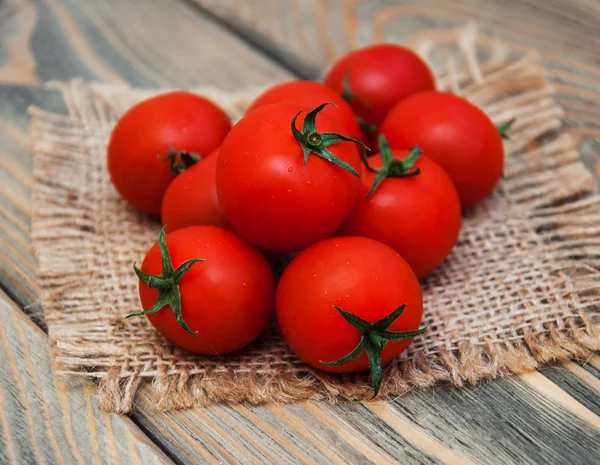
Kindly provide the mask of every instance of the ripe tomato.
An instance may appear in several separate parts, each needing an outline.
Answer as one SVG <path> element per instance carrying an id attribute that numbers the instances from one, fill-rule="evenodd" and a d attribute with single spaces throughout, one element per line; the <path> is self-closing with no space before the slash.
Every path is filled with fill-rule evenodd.
<path id="1" fill-rule="evenodd" d="M 180 174 L 169 184 L 162 201 L 161 218 L 166 231 L 170 232 L 187 226 L 198 225 L 212 225 L 227 229 L 228 225 L 219 203 L 216 191 L 215 181 L 218 152 L 218 148 L 199 162 L 188 168 Z"/>
<path id="2" fill-rule="evenodd" d="M 219 146 L 231 127 L 230 119 L 220 108 L 206 98 L 187 92 L 170 92 L 147 99 L 130 108 L 117 123 L 111 135 L 107 152 L 107 161 L 110 177 L 116 189 L 123 199 L 138 211 L 154 216 L 160 216 L 163 195 L 174 175 L 171 169 L 178 165 L 179 152 L 185 152 L 205 156 Z"/>
<path id="3" fill-rule="evenodd" d="M 190 226 L 165 235 L 161 230 L 159 241 L 150 248 L 141 266 L 136 272 L 140 279 L 139 294 L 144 311 L 130 316 L 146 315 L 154 327 L 172 343 L 184 349 L 197 353 L 209 355 L 223 354 L 237 350 L 253 341 L 266 327 L 274 308 L 274 281 L 270 268 L 262 255 L 231 232 L 212 226 Z"/>
<path id="4" fill-rule="evenodd" d="M 381 126 L 381 133 L 384 134 L 392 148 L 406 148 L 419 145 L 427 155 L 442 166 L 454 183 L 464 209 L 471 208 L 492 192 L 503 171 L 504 151 L 502 139 L 497 129 L 487 115 L 480 109 L 461 97 L 448 93 L 434 91 L 421 93 L 405 99 L 392 109 Z"/>
<path id="5" fill-rule="evenodd" d="M 438 164 L 426 156 L 420 156 L 420 149 L 391 151 L 385 140 L 382 136 L 379 143 L 381 153 L 368 158 L 368 169 L 363 169 L 361 194 L 355 207 L 340 230 L 341 235 L 355 235 L 368 237 L 380 241 L 396 250 L 409 264 L 418 278 L 423 278 L 434 270 L 448 255 L 456 243 L 459 234 L 461 221 L 461 208 L 458 196 L 450 178 Z"/>
<path id="6" fill-rule="evenodd" d="M 354 140 L 342 135 L 347 133 L 345 126 L 339 121 L 318 113 L 326 104 L 321 105 L 311 111 L 298 105 L 281 103 L 264 106 L 249 113 L 234 126 L 221 147 L 217 163 L 216 183 L 218 196 L 228 223 L 241 237 L 262 249 L 277 252 L 291 252 L 299 250 L 334 233 L 354 205 L 360 186 L 360 156 Z M 296 118 L 303 122 L 302 133 L 298 130 Z"/>
<path id="7" fill-rule="evenodd" d="M 292 103 L 308 107 L 313 108 L 325 102 L 333 102 L 336 106 L 327 106 L 322 110 L 321 114 L 333 118 L 339 119 L 346 125 L 347 133 L 351 136 L 359 139 L 364 142 L 364 136 L 351 107 L 348 104 L 340 95 L 328 87 L 321 83 L 312 81 L 302 81 L 300 80 L 281 83 L 268 89 L 255 99 L 248 109 L 248 112 L 268 104 L 279 103 Z"/>
<path id="8" fill-rule="evenodd" d="M 311 366 L 329 372 L 349 372 L 361 370 L 371 367 L 376 392 L 381 380 L 381 364 L 388 362 L 405 350 L 414 336 L 423 330 L 418 330 L 422 317 L 422 294 L 416 277 L 406 262 L 393 249 L 372 239 L 360 237 L 337 237 L 322 241 L 304 250 L 288 265 L 279 282 L 276 294 L 276 314 L 284 338 L 298 357 Z"/>
<path id="9" fill-rule="evenodd" d="M 324 80 L 325 84 L 341 94 L 351 105 L 355 113 L 368 124 L 378 126 L 383 120 L 390 109 L 398 102 L 410 95 L 418 92 L 435 89 L 435 82 L 434 77 L 427 64 L 416 54 L 410 49 L 394 44 L 376 44 L 352 51 L 337 61 L 328 71 Z"/>

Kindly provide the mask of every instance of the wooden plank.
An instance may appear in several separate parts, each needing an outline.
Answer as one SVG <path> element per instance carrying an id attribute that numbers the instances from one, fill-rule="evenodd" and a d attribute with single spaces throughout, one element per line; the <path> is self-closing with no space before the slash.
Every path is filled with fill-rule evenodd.
<path id="1" fill-rule="evenodd" d="M 471 21 L 476 21 L 481 32 L 506 42 L 515 50 L 521 51 L 533 48 L 540 50 L 550 79 L 558 91 L 557 100 L 565 109 L 564 121 L 571 134 L 579 144 L 600 137 L 600 79 L 600 65 L 597 52 L 600 41 L 600 8 L 595 0 L 424 0 L 417 2 L 406 0 L 365 0 L 331 1 L 258 0 L 251 2 L 243 0 L 193 0 L 202 9 L 207 10 L 244 34 L 251 30 L 255 41 L 263 40 L 279 50 L 273 56 L 284 50 L 292 54 L 297 62 L 304 62 L 307 69 L 318 75 L 338 57 L 349 50 L 377 41 L 390 40 L 404 42 L 412 35 L 421 31 L 461 27 Z"/>
<path id="2" fill-rule="evenodd" d="M 142 390 L 133 419 L 153 435 L 160 435 L 163 447 L 180 460 L 187 463 L 200 463 L 204 460 L 247 463 L 280 463 L 287 461 L 310 463 L 411 463 L 487 463 L 491 464 L 534 463 L 596 463 L 600 458 L 597 442 L 600 438 L 596 414 L 582 405 L 599 401 L 583 389 L 576 399 L 540 374 L 541 379 L 529 380 L 510 378 L 458 390 L 450 387 L 439 387 L 432 390 L 414 391 L 391 402 L 325 404 L 321 403 L 249 407 L 230 407 L 216 406 L 179 412 L 159 413 L 152 410 L 152 397 L 146 389 Z M 569 383 L 573 383 L 573 378 L 563 377 Z"/>
<path id="3" fill-rule="evenodd" d="M 148 439 L 134 423 L 126 417 L 101 412 L 94 393 L 94 386 L 83 380 L 63 380 L 54 378 L 51 368 L 51 350 L 46 335 L 21 312 L 4 293 L 0 292 L 0 392 L 0 463 L 23 464 L 27 463 L 48 464 L 69 463 L 146 463 L 155 464 L 172 463 L 170 459 Z"/>
<path id="4" fill-rule="evenodd" d="M 101 2 L 70 0 L 9 0 L 0 3 L 0 43 L 3 49 L 14 52 L 3 54 L 0 69 L 0 82 L 27 84 L 80 78 L 118 84 L 127 83 L 138 86 L 164 86 L 187 87 L 202 84 L 216 84 L 225 89 L 233 89 L 288 76 L 281 68 L 201 15 L 183 1 L 159 0 L 145 3 L 142 9 L 136 0 L 105 0 Z"/>

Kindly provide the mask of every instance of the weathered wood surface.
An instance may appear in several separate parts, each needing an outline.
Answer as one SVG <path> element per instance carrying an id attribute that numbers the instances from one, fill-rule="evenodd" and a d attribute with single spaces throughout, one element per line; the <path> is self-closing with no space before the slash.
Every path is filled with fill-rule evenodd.
<path id="1" fill-rule="evenodd" d="M 35 304 L 39 291 L 35 279 L 35 263 L 29 240 L 32 156 L 27 135 L 26 107 L 33 103 L 48 110 L 61 111 L 63 105 L 57 92 L 37 86 L 46 80 L 76 78 L 145 86 L 186 86 L 211 83 L 227 88 L 263 83 L 295 75 L 317 76 L 326 64 L 349 47 L 384 38 L 400 39 L 421 28 L 452 27 L 479 15 L 483 29 L 515 43 L 517 47 L 540 47 L 567 111 L 566 122 L 582 143 L 582 156 L 594 162 L 598 154 L 596 117 L 599 65 L 593 54 L 598 32 L 592 28 L 596 2 L 574 1 L 569 8 L 561 2 L 524 2 L 500 12 L 499 2 L 429 1 L 406 7 L 403 2 L 331 1 L 264 1 L 158 0 L 140 5 L 134 0 L 6 0 L 0 4 L 0 232 L 0 286 L 39 323 L 41 314 Z M 600 462 L 598 443 L 600 432 L 600 362 L 595 358 L 583 364 L 570 363 L 530 375 L 459 390 L 443 387 L 408 394 L 388 403 L 331 405 L 312 403 L 288 406 L 221 406 L 170 413 L 156 412 L 151 396 L 143 390 L 131 418 L 149 437 L 139 437 L 140 444 L 157 443 L 176 463 L 594 463 Z M 62 402 L 55 412 L 46 402 L 51 398 L 33 383 L 24 384 L 0 373 L 0 392 L 11 392 L 11 408 L 0 408 L 0 463 L 15 459 L 4 445 L 16 435 L 25 451 L 61 450 L 74 441 L 59 431 L 50 440 L 45 428 L 19 435 L 2 417 L 44 419 L 44 407 L 57 419 L 71 418 L 71 432 L 88 434 L 90 449 L 64 462 L 87 461 L 105 444 L 124 462 L 131 453 L 134 462 L 140 460 L 131 446 L 135 441 L 116 420 L 135 428 L 127 419 L 98 413 L 91 388 L 83 383 L 56 384 Z M 9 340 L 10 350 L 25 364 L 33 364 L 38 377 L 50 372 L 49 359 L 42 365 L 20 336 Z M 39 411 L 35 415 L 14 399 L 28 399 Z M 16 326 L 2 315 L 1 328 Z M 528 9 L 536 12 L 535 18 L 521 13 Z M 235 33 L 243 26 L 242 39 Z M 577 50 L 577 41 L 586 42 Z"/>
<path id="2" fill-rule="evenodd" d="M 0 291 L 0 398 L 0 463 L 31 464 L 62 464 L 85 463 L 127 464 L 132 463 L 167 464 L 173 462 L 127 417 L 102 413 L 94 395 L 94 386 L 82 380 L 63 380 L 54 378 L 51 368 L 51 352 L 46 334 L 33 324 L 5 294 Z"/>

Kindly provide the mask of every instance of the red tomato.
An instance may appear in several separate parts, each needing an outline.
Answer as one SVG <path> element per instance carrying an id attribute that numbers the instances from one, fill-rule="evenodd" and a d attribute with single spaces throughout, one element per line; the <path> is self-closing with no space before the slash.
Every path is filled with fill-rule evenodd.
<path id="1" fill-rule="evenodd" d="M 361 237 L 337 237 L 322 241 L 304 250 L 288 265 L 279 282 L 276 295 L 276 313 L 284 338 L 298 357 L 311 366 L 328 372 L 351 372 L 368 368 L 370 363 L 365 350 L 359 352 L 356 358 L 341 365 L 332 366 L 324 363 L 338 360 L 353 352 L 361 342 L 361 332 L 348 321 L 336 307 L 370 323 L 375 323 L 387 317 L 405 304 L 405 310 L 400 316 L 376 328 L 371 328 L 363 333 L 368 342 L 367 350 L 374 351 L 370 336 L 388 339 L 391 332 L 407 332 L 416 331 L 422 320 L 422 296 L 418 281 L 408 264 L 391 248 L 374 240 Z M 410 332 L 407 339 L 389 342 L 382 351 L 378 349 L 381 357 L 379 365 L 390 361 L 406 349 L 412 339 Z M 375 374 L 380 367 L 370 365 Z M 376 391 L 378 386 L 374 375 Z"/>
<path id="2" fill-rule="evenodd" d="M 324 108 L 321 114 L 331 118 L 340 119 L 346 126 L 348 134 L 363 141 L 364 136 L 351 107 L 348 104 L 340 95 L 325 85 L 318 82 L 310 81 L 291 81 L 276 85 L 268 89 L 255 99 L 248 109 L 248 112 L 268 104 L 279 103 L 291 103 L 313 108 L 325 102 L 333 102 L 336 106 L 331 105 Z"/>
<path id="3" fill-rule="evenodd" d="M 215 182 L 218 148 L 199 162 L 188 168 L 180 174 L 169 184 L 162 201 L 161 219 L 167 233 L 185 227 L 195 225 L 212 225 L 227 229 L 228 225 L 219 203 L 216 191 Z"/>
<path id="4" fill-rule="evenodd" d="M 172 92 L 156 96 L 143 101 L 129 109 L 117 123 L 112 132 L 107 151 L 107 160 L 110 177 L 116 189 L 123 199 L 138 211 L 154 216 L 160 216 L 163 195 L 174 176 L 169 161 L 164 158 L 171 150 L 192 153 L 204 156 L 218 147 L 231 127 L 230 119 L 220 108 L 205 98 L 188 92 Z"/>
<path id="5" fill-rule="evenodd" d="M 419 156 L 420 149 L 390 151 L 385 140 L 380 140 L 381 153 L 368 158 L 368 163 L 377 173 L 363 168 L 361 194 L 355 207 L 340 230 L 341 235 L 355 235 L 368 237 L 380 241 L 396 250 L 409 264 L 418 278 L 423 278 L 434 270 L 450 253 L 458 238 L 461 222 L 461 208 L 458 196 L 450 178 L 438 164 L 426 156 Z M 380 182 L 367 198 L 377 178 Z"/>
<path id="6" fill-rule="evenodd" d="M 377 126 L 381 123 L 390 109 L 398 102 L 410 95 L 418 92 L 435 89 L 435 82 L 434 77 L 427 64 L 410 49 L 394 44 L 376 44 L 352 51 L 337 61 L 327 73 L 324 80 L 325 84 L 341 94 L 351 105 L 355 113 L 368 123 Z"/>
<path id="7" fill-rule="evenodd" d="M 381 127 L 381 133 L 384 134 L 392 148 L 406 148 L 419 145 L 427 155 L 442 166 L 454 183 L 464 209 L 471 208 L 493 191 L 503 171 L 504 153 L 503 143 L 497 128 L 483 111 L 463 98 L 449 93 L 437 92 L 426 92 L 412 96 L 401 102 L 391 110 Z"/>
<path id="8" fill-rule="evenodd" d="M 270 268 L 262 255 L 231 232 L 212 226 L 192 226 L 169 233 L 166 237 L 162 231 L 158 242 L 150 248 L 141 266 L 139 289 L 141 304 L 153 326 L 171 342 L 184 349 L 200 354 L 213 355 L 228 353 L 241 348 L 253 341 L 266 327 L 274 308 L 274 281 Z M 171 278 L 160 295 L 157 289 L 164 281 L 164 277 Z M 163 257 L 167 257 L 168 262 L 174 270 L 165 270 L 162 264 Z M 183 275 L 175 286 L 173 281 L 182 270 Z M 194 259 L 202 259 L 204 262 L 188 262 Z"/>
<path id="9" fill-rule="evenodd" d="M 347 130 L 342 122 L 320 114 L 314 119 L 322 106 L 312 110 L 293 104 L 282 103 L 263 106 L 249 113 L 234 126 L 222 145 L 217 163 L 216 185 L 221 206 L 229 224 L 241 237 L 262 249 L 277 252 L 291 252 L 299 250 L 334 233 L 339 227 L 355 203 L 360 187 L 359 171 L 361 162 L 356 144 L 347 142 L 348 138 L 334 136 L 330 133 L 346 134 Z M 291 126 L 294 117 L 302 112 L 293 124 L 297 131 L 303 120 L 302 134 L 293 133 Z"/>

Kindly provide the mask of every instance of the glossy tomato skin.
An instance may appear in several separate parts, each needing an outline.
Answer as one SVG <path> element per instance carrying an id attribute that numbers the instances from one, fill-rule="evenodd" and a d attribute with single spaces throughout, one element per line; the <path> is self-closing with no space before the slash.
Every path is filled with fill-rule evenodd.
<path id="1" fill-rule="evenodd" d="M 204 156 L 216 149 L 221 143 L 231 127 L 230 119 L 221 109 L 208 99 L 188 92 L 170 92 L 147 99 L 130 108 L 120 119 L 114 128 L 109 141 L 107 153 L 108 170 L 114 186 L 123 199 L 138 211 L 156 217 L 160 216 L 163 195 L 174 176 L 171 172 L 169 162 L 163 160 L 171 145 L 174 150 L 192 152 Z"/>
<path id="2" fill-rule="evenodd" d="M 299 80 L 282 83 L 269 88 L 255 99 L 248 109 L 249 112 L 268 104 L 281 103 L 291 103 L 313 108 L 326 102 L 333 102 L 336 106 L 331 105 L 324 108 L 321 114 L 332 118 L 341 120 L 346 126 L 347 134 L 364 142 L 364 135 L 350 106 L 338 93 L 320 82 Z"/>
<path id="3" fill-rule="evenodd" d="M 364 236 L 377 240 L 391 247 L 405 259 L 419 279 L 425 277 L 441 264 L 451 251 L 458 239 L 461 222 L 461 209 L 460 202 L 452 181 L 441 167 L 423 154 L 413 165 L 421 170 L 420 174 L 411 177 L 395 178 L 388 177 L 381 182 L 368 200 L 366 197 L 377 174 L 363 168 L 361 192 L 357 204 L 340 230 L 340 234 Z M 378 154 L 369 158 L 370 165 L 379 169 L 382 165 L 381 158 Z M 409 150 L 394 150 L 392 153 L 395 159 L 403 159 L 409 154 Z"/>
<path id="4" fill-rule="evenodd" d="M 219 203 L 215 184 L 218 149 L 204 158 L 175 177 L 168 187 L 163 198 L 161 210 L 161 219 L 166 231 L 170 232 L 184 227 L 196 225 L 211 225 L 229 229 L 228 225 Z"/>
<path id="5" fill-rule="evenodd" d="M 276 314 L 284 338 L 298 357 L 311 366 L 328 372 L 351 372 L 366 369 L 370 366 L 366 354 L 342 366 L 327 366 L 320 362 L 336 360 L 350 353 L 360 342 L 360 333 L 334 309 L 335 305 L 372 323 L 388 315 L 402 304 L 407 304 L 404 312 L 388 329 L 392 331 L 408 331 L 418 329 L 422 318 L 422 294 L 416 277 L 406 262 L 392 248 L 371 239 L 360 237 L 335 237 L 317 243 L 303 251 L 288 265 L 279 282 L 276 298 Z M 382 363 L 389 362 L 409 346 L 410 340 L 389 343 L 382 352 Z"/>
<path id="6" fill-rule="evenodd" d="M 502 174 L 504 161 L 504 151 L 503 142 L 495 125 L 483 111 L 463 98 L 449 93 L 439 92 L 427 92 L 412 96 L 401 102 L 391 110 L 381 127 L 381 132 L 387 139 L 391 148 L 406 148 L 417 145 L 423 149 L 424 153 L 442 166 L 454 183 L 459 195 L 463 209 L 472 208 L 492 192 Z"/>
<path id="7" fill-rule="evenodd" d="M 354 50 L 344 56 L 331 67 L 325 76 L 324 83 L 339 93 L 343 92 L 343 81 L 347 74 L 348 83 L 352 91 L 358 98 L 350 101 L 354 112 L 370 124 L 379 125 L 393 106 L 406 97 L 415 93 L 435 89 L 435 79 L 427 64 L 416 54 L 408 48 L 394 44 L 377 44 Z"/>
<path id="8" fill-rule="evenodd" d="M 355 203 L 360 187 L 360 178 L 311 152 L 304 165 L 302 147 L 291 132 L 291 120 L 302 109 L 302 113 L 297 121 L 297 127 L 302 128 L 304 115 L 312 109 L 284 103 L 264 106 L 249 113 L 234 126 L 221 147 L 217 163 L 217 193 L 226 218 L 233 230 L 250 243 L 262 249 L 275 252 L 294 252 L 333 234 L 339 227 Z M 343 142 L 329 146 L 329 151 L 351 165 L 359 172 L 361 164 L 359 151 L 355 143 Z M 317 131 L 323 132 L 346 133 L 345 125 L 320 113 L 316 118 Z"/>
<path id="9" fill-rule="evenodd" d="M 179 282 L 181 297 L 183 318 L 191 329 L 199 332 L 194 335 L 187 332 L 178 324 L 170 307 L 166 307 L 148 317 L 153 326 L 171 342 L 179 347 L 196 353 L 210 355 L 225 354 L 241 348 L 253 341 L 266 327 L 274 307 L 274 281 L 270 268 L 262 255 L 231 232 L 212 226 L 192 226 L 166 234 L 166 240 L 174 269 L 186 261 L 195 258 L 203 258 L 207 261 L 194 264 Z M 141 266 L 141 271 L 159 276 L 162 272 L 161 256 L 158 244 L 154 244 L 147 254 Z M 140 303 L 144 309 L 153 307 L 159 292 L 139 282 Z"/>

